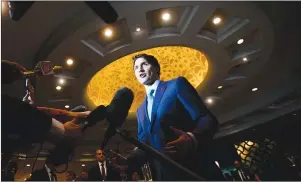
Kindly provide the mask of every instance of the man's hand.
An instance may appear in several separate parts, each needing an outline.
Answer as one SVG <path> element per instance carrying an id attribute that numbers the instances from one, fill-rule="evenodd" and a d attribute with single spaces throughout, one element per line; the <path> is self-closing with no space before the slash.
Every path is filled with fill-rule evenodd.
<path id="1" fill-rule="evenodd" d="M 79 120 L 85 119 L 90 113 L 92 111 L 86 111 L 84 112 L 80 112 L 76 113 L 76 115 L 72 121 L 67 121 L 69 122 L 64 123 L 65 132 L 64 136 L 69 137 L 78 137 L 82 136 L 83 132 L 82 134 L 82 128 L 77 124 Z"/>
<path id="2" fill-rule="evenodd" d="M 165 148 L 164 149 L 166 154 L 171 157 L 176 158 L 180 158 L 184 157 L 188 154 L 193 150 L 194 150 L 194 142 L 192 138 L 185 132 L 181 130 L 171 127 L 170 128 L 178 137 L 179 138 L 166 144 Z"/>

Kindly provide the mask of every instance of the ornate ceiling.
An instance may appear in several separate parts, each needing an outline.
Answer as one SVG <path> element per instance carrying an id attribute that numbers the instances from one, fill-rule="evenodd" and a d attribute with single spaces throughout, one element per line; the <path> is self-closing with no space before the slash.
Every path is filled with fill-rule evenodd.
<path id="1" fill-rule="evenodd" d="M 86 90 L 86 94 L 89 103 L 93 104 L 94 107 L 100 105 L 108 105 L 111 101 L 116 91 L 123 87 L 129 87 L 134 93 L 134 100 L 130 112 L 135 112 L 138 107 L 142 102 L 145 96 L 145 91 L 143 86 L 136 80 L 133 70 L 133 62 L 132 57 L 137 54 L 144 53 L 155 56 L 160 63 L 161 71 L 160 79 L 166 81 L 182 76 L 186 77 L 191 84 L 195 87 L 199 86 L 205 78 L 208 71 L 208 61 L 205 55 L 199 51 L 191 48 L 179 46 L 163 46 L 140 51 L 130 54 L 116 60 L 106 66 L 96 73 L 89 82 Z"/>

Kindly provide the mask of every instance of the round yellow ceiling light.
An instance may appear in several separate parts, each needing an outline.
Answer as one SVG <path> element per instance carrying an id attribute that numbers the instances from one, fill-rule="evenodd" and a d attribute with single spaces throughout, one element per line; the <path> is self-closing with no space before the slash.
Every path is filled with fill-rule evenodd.
<path id="1" fill-rule="evenodd" d="M 88 98 L 88 102 L 95 107 L 99 105 L 108 105 L 117 90 L 123 87 L 129 87 L 134 93 L 134 100 L 130 112 L 135 112 L 144 99 L 145 95 L 145 89 L 136 79 L 133 70 L 133 62 L 132 57 L 137 54 L 144 53 L 155 56 L 159 61 L 161 68 L 161 79 L 162 81 L 173 79 L 182 76 L 186 77 L 191 84 L 196 88 L 202 83 L 208 71 L 208 61 L 206 56 L 201 52 L 195 49 L 179 46 L 164 46 L 162 47 L 157 47 L 133 53 L 120 58 L 114 61 L 96 73 L 89 82 L 86 89 L 86 97 Z"/>

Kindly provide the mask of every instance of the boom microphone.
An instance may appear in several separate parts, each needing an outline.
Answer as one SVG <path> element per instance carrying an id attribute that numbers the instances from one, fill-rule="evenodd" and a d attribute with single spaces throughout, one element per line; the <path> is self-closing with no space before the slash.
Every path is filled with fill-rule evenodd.
<path id="1" fill-rule="evenodd" d="M 41 70 L 27 71 L 22 73 L 26 76 L 24 77 L 31 77 L 37 75 L 43 75 L 41 76 L 48 75 L 54 75 L 62 73 L 64 70 L 65 69 L 61 66 L 54 66 L 50 72 L 46 74 Z"/>
<path id="2" fill-rule="evenodd" d="M 132 91 L 128 88 L 124 87 L 124 88 L 119 89 L 115 94 L 109 106 L 107 106 L 107 120 L 109 123 L 109 125 L 105 133 L 104 138 L 104 139 L 101 145 L 101 149 L 103 149 L 107 143 L 110 138 L 115 135 L 116 131 L 116 128 L 121 127 L 127 116 L 130 108 L 132 104 L 134 97 L 134 95 Z"/>

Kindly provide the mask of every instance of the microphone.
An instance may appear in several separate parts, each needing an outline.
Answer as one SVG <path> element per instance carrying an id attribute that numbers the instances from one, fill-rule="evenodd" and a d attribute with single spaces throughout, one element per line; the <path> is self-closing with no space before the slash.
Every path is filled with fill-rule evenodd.
<path id="1" fill-rule="evenodd" d="M 109 123 L 109 125 L 105 133 L 104 138 L 104 139 L 101 145 L 101 149 L 104 149 L 108 141 L 111 137 L 115 135 L 116 131 L 116 128 L 121 127 L 127 116 L 130 108 L 132 104 L 134 97 L 133 91 L 128 88 L 124 87 L 123 87 L 116 92 L 111 102 L 107 107 L 107 120 Z"/>
<path id="2" fill-rule="evenodd" d="M 127 160 L 127 157 L 124 156 L 119 153 L 114 151 L 110 149 L 110 152 L 114 154 L 114 155 L 126 160 Z"/>
<path id="3" fill-rule="evenodd" d="M 77 125 L 78 123 L 81 127 L 83 131 L 84 130 L 88 127 L 94 126 L 98 121 L 101 121 L 105 119 L 107 115 L 107 108 L 105 106 L 101 105 L 99 106 L 90 113 L 85 120 L 86 121 L 80 120 L 79 119 Z"/>
<path id="4" fill-rule="evenodd" d="M 53 75 L 59 74 L 63 72 L 64 70 L 65 69 L 61 66 L 54 66 L 49 72 L 45 72 L 42 70 L 38 69 L 33 71 L 27 71 L 22 73 L 26 76 L 24 77 L 32 77 L 36 75 L 42 76 Z"/>

